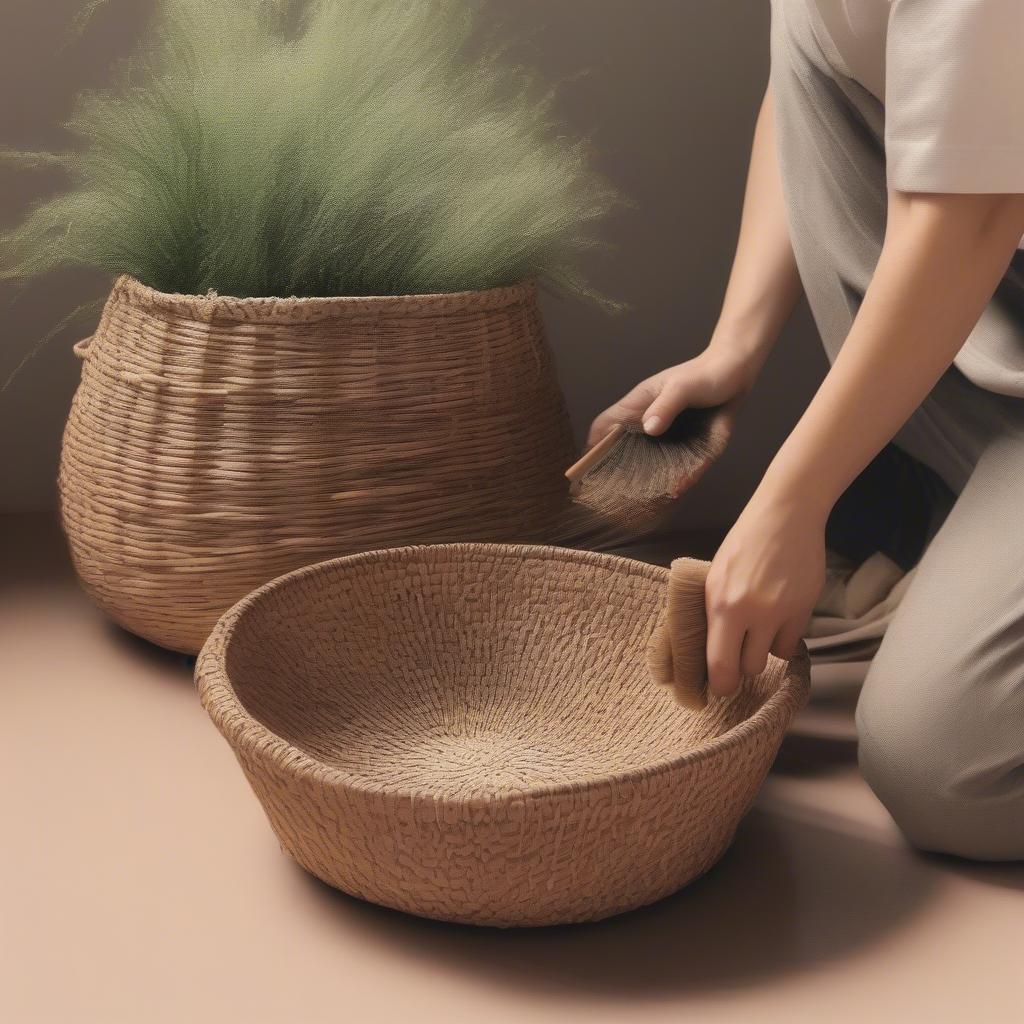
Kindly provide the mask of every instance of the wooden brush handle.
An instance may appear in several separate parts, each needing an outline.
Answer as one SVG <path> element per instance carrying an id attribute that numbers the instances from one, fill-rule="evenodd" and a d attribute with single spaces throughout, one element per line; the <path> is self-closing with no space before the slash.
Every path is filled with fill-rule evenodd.
<path id="1" fill-rule="evenodd" d="M 605 436 L 592 447 L 576 462 L 565 471 L 566 478 L 574 482 L 578 480 L 615 445 L 625 429 L 624 423 L 616 423 Z"/>

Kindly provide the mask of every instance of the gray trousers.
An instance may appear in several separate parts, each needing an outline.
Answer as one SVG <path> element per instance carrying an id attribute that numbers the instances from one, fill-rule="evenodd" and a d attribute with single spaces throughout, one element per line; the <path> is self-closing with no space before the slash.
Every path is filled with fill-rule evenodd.
<path id="1" fill-rule="evenodd" d="M 1024 302 L 1020 302 L 1024 257 L 1019 256 L 957 359 L 893 439 L 894 444 L 938 473 L 958 497 L 927 547 L 868 672 L 856 712 L 863 775 L 912 843 L 920 848 L 988 860 L 1024 859 L 1024 383 L 1017 369 L 1024 364 Z M 794 248 L 805 290 L 828 357 L 834 359 L 850 328 L 878 260 L 884 233 L 887 203 L 883 106 L 866 90 L 834 69 L 825 40 L 806 0 L 773 0 L 771 77 L 781 169 Z"/>

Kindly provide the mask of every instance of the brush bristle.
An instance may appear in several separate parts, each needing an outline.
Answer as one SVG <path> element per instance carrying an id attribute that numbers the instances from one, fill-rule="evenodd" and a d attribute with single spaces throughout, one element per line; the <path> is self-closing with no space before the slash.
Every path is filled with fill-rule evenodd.
<path id="1" fill-rule="evenodd" d="M 685 706 L 695 710 L 705 708 L 707 701 L 707 672 L 706 655 L 707 623 L 705 603 L 705 584 L 710 562 L 684 556 L 671 562 L 666 604 L 648 644 L 647 659 L 650 674 L 656 683 L 670 687 L 676 700 Z"/>
<path id="2" fill-rule="evenodd" d="M 574 478 L 572 494 L 581 521 L 586 522 L 594 539 L 611 539 L 611 544 L 632 540 L 655 529 L 663 520 L 673 501 L 697 482 L 709 465 L 719 457 L 728 443 L 730 422 L 722 407 L 685 409 L 662 435 L 650 436 L 638 425 L 625 425 L 598 459 L 586 463 L 586 468 Z"/>

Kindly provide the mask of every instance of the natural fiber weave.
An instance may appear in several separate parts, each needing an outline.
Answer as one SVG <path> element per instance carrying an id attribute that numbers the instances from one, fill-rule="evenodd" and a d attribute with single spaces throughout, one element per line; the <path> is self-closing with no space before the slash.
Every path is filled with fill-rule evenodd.
<path id="1" fill-rule="evenodd" d="M 549 540 L 562 534 L 567 495 L 563 472 L 574 456 L 569 423 L 547 348 L 533 285 L 433 296 L 303 299 L 205 297 L 164 294 L 123 276 L 116 282 L 92 341 L 77 348 L 85 363 L 65 433 L 60 478 L 63 520 L 77 572 L 94 600 L 122 626 L 163 646 L 195 653 L 222 612 L 254 587 L 298 566 L 346 553 L 411 543 L 477 540 Z"/>
<path id="2" fill-rule="evenodd" d="M 696 712 L 682 707 L 649 678 L 645 649 L 666 597 L 667 570 L 614 556 L 546 547 L 462 544 L 374 551 L 300 569 L 256 591 L 224 615 L 200 655 L 195 674 L 202 703 L 233 748 L 284 849 L 311 873 L 353 895 L 419 915 L 476 924 L 533 925 L 596 919 L 659 900 L 707 870 L 723 854 L 775 756 L 786 726 L 808 693 L 809 662 L 805 648 L 788 663 L 775 659 L 737 695 Z"/>

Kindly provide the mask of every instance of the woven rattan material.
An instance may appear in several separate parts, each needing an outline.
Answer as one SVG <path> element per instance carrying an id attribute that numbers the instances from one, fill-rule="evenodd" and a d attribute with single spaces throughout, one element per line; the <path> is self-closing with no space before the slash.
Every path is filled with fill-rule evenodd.
<path id="1" fill-rule="evenodd" d="M 789 664 L 775 659 L 733 699 L 712 702 L 699 713 L 683 707 L 650 679 L 644 652 L 666 596 L 667 570 L 614 556 L 546 547 L 463 544 L 369 552 L 298 570 L 252 593 L 223 617 L 201 653 L 195 674 L 202 702 L 234 750 L 284 849 L 315 876 L 356 896 L 428 917 L 505 927 L 596 919 L 655 901 L 707 870 L 725 850 L 773 760 L 788 721 L 807 696 L 809 663 L 804 649 Z"/>
<path id="2" fill-rule="evenodd" d="M 574 456 L 570 428 L 547 348 L 533 285 L 448 295 L 341 299 L 243 299 L 162 294 L 124 276 L 117 281 L 92 341 L 78 348 L 84 371 L 65 432 L 60 478 L 62 517 L 77 571 L 92 598 L 125 628 L 167 647 L 195 653 L 222 612 L 251 589 L 291 569 L 335 555 L 410 543 L 476 540 L 548 541 L 565 534 L 566 485 L 561 473 Z"/>
<path id="3" fill-rule="evenodd" d="M 682 411 L 662 435 L 648 436 L 639 425 L 624 425 L 567 471 L 582 524 L 598 539 L 606 535 L 611 543 L 618 536 L 625 540 L 652 529 L 660 523 L 673 500 L 696 483 L 704 472 L 724 451 L 730 435 L 730 417 L 724 407 L 692 408 Z"/>

